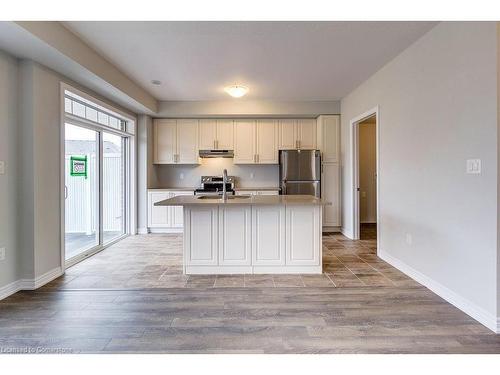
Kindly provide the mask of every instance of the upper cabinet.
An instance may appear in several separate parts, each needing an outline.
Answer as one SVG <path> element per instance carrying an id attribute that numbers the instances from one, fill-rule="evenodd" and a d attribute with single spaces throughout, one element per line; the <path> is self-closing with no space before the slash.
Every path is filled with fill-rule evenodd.
<path id="1" fill-rule="evenodd" d="M 278 164 L 278 136 L 279 132 L 277 120 L 257 120 L 256 123 L 256 137 L 255 135 L 257 162 L 259 164 Z"/>
<path id="2" fill-rule="evenodd" d="M 322 153 L 322 160 L 326 163 L 338 163 L 340 160 L 340 115 L 323 115 L 318 117 L 318 147 Z"/>
<path id="3" fill-rule="evenodd" d="M 158 119 L 154 121 L 154 164 L 198 164 L 198 152 L 199 148 L 198 143 L 198 120 L 188 119 L 177 120 L 167 119 Z"/>
<path id="4" fill-rule="evenodd" d="M 279 121 L 279 149 L 316 149 L 317 145 L 316 141 L 317 135 L 317 124 L 315 119 L 285 119 Z"/>
<path id="5" fill-rule="evenodd" d="M 256 164 L 256 154 L 255 139 L 256 129 L 254 120 L 236 120 L 234 123 L 234 160 L 233 160 L 235 164 Z"/>
<path id="6" fill-rule="evenodd" d="M 202 150 L 232 150 L 234 147 L 234 141 L 233 120 L 225 119 L 215 120 L 217 119 L 204 119 L 199 121 L 199 148 Z"/>
<path id="7" fill-rule="evenodd" d="M 234 164 L 278 164 L 278 122 L 275 120 L 236 120 L 234 123 Z"/>

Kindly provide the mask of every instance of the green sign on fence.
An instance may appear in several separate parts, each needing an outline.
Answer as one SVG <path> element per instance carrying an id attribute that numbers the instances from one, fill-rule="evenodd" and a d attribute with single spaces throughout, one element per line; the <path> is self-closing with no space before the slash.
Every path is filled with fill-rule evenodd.
<path id="1" fill-rule="evenodd" d="M 70 159 L 70 175 L 73 176 L 82 176 L 86 178 L 87 178 L 87 156 L 71 156 Z"/>

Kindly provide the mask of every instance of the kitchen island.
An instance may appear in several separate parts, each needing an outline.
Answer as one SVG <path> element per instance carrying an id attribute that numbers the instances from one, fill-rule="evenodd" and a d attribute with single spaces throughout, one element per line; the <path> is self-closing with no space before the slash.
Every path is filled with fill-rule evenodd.
<path id="1" fill-rule="evenodd" d="M 184 248 L 183 261 L 184 273 L 191 274 L 312 273 L 322 273 L 322 206 L 329 204 L 313 196 L 304 195 L 253 196 L 247 195 L 233 195 L 224 200 L 215 196 L 177 196 L 154 204 L 160 206 L 184 206 Z"/>

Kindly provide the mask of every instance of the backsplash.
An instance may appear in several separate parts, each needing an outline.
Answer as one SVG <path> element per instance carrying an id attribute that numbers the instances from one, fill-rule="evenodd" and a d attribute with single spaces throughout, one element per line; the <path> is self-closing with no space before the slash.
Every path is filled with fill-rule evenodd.
<path id="1" fill-rule="evenodd" d="M 154 170 L 157 181 L 153 186 L 147 188 L 171 188 L 198 187 L 200 184 L 200 179 L 202 175 L 222 175 L 223 169 L 227 169 L 229 175 L 233 175 L 237 177 L 236 182 L 236 187 L 278 187 L 279 169 L 278 165 L 234 165 L 233 159 L 225 158 L 214 158 L 210 159 L 201 159 L 201 165 L 154 165 L 152 169 Z"/>

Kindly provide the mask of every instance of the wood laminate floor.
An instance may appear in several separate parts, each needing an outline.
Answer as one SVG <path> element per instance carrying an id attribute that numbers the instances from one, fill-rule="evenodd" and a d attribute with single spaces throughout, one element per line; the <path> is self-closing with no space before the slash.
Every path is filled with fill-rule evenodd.
<path id="1" fill-rule="evenodd" d="M 267 275 L 255 280 L 222 278 L 204 277 L 188 278 L 178 288 L 159 283 L 179 266 L 178 252 L 179 236 L 135 236 L 68 270 L 68 275 L 36 291 L 17 293 L 0 302 L 0 353 L 30 352 L 39 353 L 500 353 L 500 335 L 496 335 L 457 309 L 376 257 L 373 240 L 351 241 L 339 235 L 329 235 L 324 238 L 324 274 L 310 280 L 304 275 L 287 276 Z"/>

